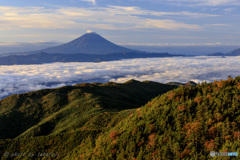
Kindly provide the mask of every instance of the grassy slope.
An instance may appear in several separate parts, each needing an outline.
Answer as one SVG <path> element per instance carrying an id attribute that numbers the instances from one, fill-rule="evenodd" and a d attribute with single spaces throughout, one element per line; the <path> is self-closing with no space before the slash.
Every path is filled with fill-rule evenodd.
<path id="1" fill-rule="evenodd" d="M 73 86 L 68 86 L 50 90 L 50 89 L 43 90 L 17 95 L 10 96 L 0 101 L 0 138 L 5 140 L 0 140 L 0 151 L 2 155 L 5 151 L 18 152 L 31 152 L 35 153 L 40 152 L 59 152 L 60 154 L 59 159 L 61 159 L 80 144 L 84 140 L 92 140 L 92 145 L 93 145 L 94 140 L 99 133 L 113 127 L 120 121 L 126 117 L 135 110 L 134 108 L 139 107 L 156 96 L 174 88 L 175 87 L 153 82 L 140 82 L 131 80 L 123 84 L 110 83 L 102 84 L 98 83 L 88 84 L 81 84 Z M 28 157 L 15 157 L 20 159 Z"/>

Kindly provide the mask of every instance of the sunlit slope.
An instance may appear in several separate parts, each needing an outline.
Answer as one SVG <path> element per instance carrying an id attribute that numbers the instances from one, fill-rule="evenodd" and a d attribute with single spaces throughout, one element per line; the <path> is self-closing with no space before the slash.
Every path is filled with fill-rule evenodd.
<path id="1" fill-rule="evenodd" d="M 95 140 L 96 146 L 92 148 L 86 142 L 74 151 L 78 153 L 68 157 L 81 157 L 85 159 L 139 159 L 137 160 L 146 159 L 210 159 L 210 151 L 223 152 L 240 152 L 240 76 L 234 79 L 230 78 L 228 80 L 218 81 L 209 84 L 205 83 L 196 86 L 181 86 L 174 90 L 157 97 L 148 103 L 143 107 L 139 108 L 127 118 L 119 123 L 113 128 L 102 134 Z M 227 157 L 215 157 L 216 160 L 222 158 L 227 159 Z"/>

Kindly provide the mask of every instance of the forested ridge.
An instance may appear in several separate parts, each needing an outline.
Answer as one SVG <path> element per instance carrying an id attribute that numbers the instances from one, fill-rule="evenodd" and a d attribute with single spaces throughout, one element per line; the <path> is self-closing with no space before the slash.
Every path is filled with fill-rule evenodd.
<path id="1" fill-rule="evenodd" d="M 229 77 L 228 80 L 215 81 L 212 83 L 203 83 L 196 86 L 181 86 L 160 96 L 149 102 L 144 106 L 138 109 L 132 114 L 113 128 L 100 136 L 96 141 L 96 145 L 93 149 L 79 150 L 81 156 L 91 159 L 99 159 L 108 157 L 110 159 L 186 159 L 210 159 L 210 151 L 223 152 L 236 152 L 240 153 L 240 112 L 239 108 L 240 102 L 240 77 L 233 78 Z M 215 157 L 215 159 L 230 159 L 230 157 Z M 84 153 L 88 150 L 88 155 Z"/>
<path id="2" fill-rule="evenodd" d="M 133 80 L 127 83 L 127 87 L 123 89 L 118 90 L 118 94 L 113 95 L 112 91 L 107 94 L 113 96 L 109 99 L 104 98 L 106 92 L 100 92 L 101 88 L 95 89 L 87 89 L 88 94 L 83 94 L 84 89 L 81 87 L 81 94 L 78 93 L 79 90 L 71 90 L 68 94 L 74 101 L 70 105 L 66 102 L 67 106 L 71 108 L 78 102 L 80 96 L 88 107 L 81 110 L 82 115 L 73 114 L 70 120 L 74 120 L 75 124 L 67 123 L 60 116 L 56 118 L 52 117 L 48 118 L 57 125 L 45 134 L 41 134 L 41 124 L 36 126 L 29 131 L 15 138 L 0 140 L 0 146 L 2 158 L 5 151 L 26 152 L 49 152 L 60 153 L 56 159 L 105 159 L 130 160 L 153 159 L 159 160 L 172 159 L 229 159 L 235 157 L 210 157 L 210 151 L 223 152 L 240 152 L 240 77 L 233 78 L 229 77 L 227 80 L 215 81 L 212 83 L 202 83 L 195 86 L 187 85 L 176 88 L 162 85 L 166 90 L 160 95 L 149 101 L 143 106 L 138 108 L 128 108 L 126 107 L 134 102 L 130 100 L 124 104 L 125 107 L 119 109 L 121 102 L 125 101 L 129 98 L 134 96 L 134 92 L 138 93 L 140 85 L 144 85 L 143 91 L 147 91 L 147 83 L 151 84 L 152 88 L 156 88 L 157 84 L 150 82 L 138 82 Z M 127 98 L 126 88 L 137 89 Z M 107 88 L 113 91 L 110 87 L 118 87 L 122 85 L 113 83 L 109 83 Z M 84 86 L 94 87 L 105 85 L 99 84 L 85 84 Z M 70 125 L 64 130 L 59 129 L 62 123 Z M 62 110 L 59 114 L 73 112 L 69 109 L 68 112 Z M 15 159 L 27 159 L 27 157 L 15 157 Z M 139 93 L 139 96 L 143 97 L 147 95 Z M 46 118 L 43 123 L 48 125 Z M 114 99 L 119 99 L 115 105 Z M 81 116 L 86 117 L 83 122 Z M 62 122 L 57 123 L 59 117 Z M 114 105 L 119 108 L 114 110 Z M 48 159 L 48 157 L 42 157 L 42 159 Z M 90 122 L 85 121 L 89 118 Z M 36 159 L 40 157 L 32 157 Z"/>
<path id="3" fill-rule="evenodd" d="M 130 114 L 153 98 L 177 87 L 175 86 L 148 81 L 141 82 L 134 80 L 130 80 L 124 83 L 115 83 L 111 82 L 105 83 L 84 83 L 71 86 L 67 86 L 54 89 L 47 89 L 10 96 L 0 101 L 0 151 L 1 159 L 13 158 L 18 159 L 29 159 L 29 156 L 10 156 L 4 157 L 5 153 L 13 154 L 18 153 L 33 153 L 37 154 L 30 159 L 50 159 L 45 156 L 37 157 L 38 153 L 54 153 L 59 155 L 53 159 L 62 159 L 68 155 L 76 155 L 71 151 L 80 146 L 82 142 L 88 139 L 94 140 L 98 137 L 99 133 L 104 132 L 110 128 L 114 127 L 118 122 L 124 119 Z M 89 145 L 95 145 L 92 141 Z"/>

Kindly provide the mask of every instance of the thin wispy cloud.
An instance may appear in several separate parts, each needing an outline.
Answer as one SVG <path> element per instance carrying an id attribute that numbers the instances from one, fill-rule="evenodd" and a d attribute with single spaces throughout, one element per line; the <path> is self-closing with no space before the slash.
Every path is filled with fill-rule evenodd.
<path id="1" fill-rule="evenodd" d="M 104 8 L 107 10 L 112 13 L 117 14 L 137 15 L 146 15 L 163 16 L 182 16 L 197 17 L 215 17 L 220 15 L 212 14 L 202 13 L 186 11 L 174 12 L 167 12 L 157 11 L 145 10 L 135 6 L 133 7 L 114 6 L 112 6 L 110 5 L 109 8 Z"/>
<path id="2" fill-rule="evenodd" d="M 75 7 L 68 7 L 53 9 L 48 9 L 41 7 L 27 7 L 23 8 L 15 7 L 0 7 L 1 19 L 0 30 L 4 30 L 8 27 L 8 30 L 13 30 L 17 27 L 20 29 L 34 28 L 49 29 L 60 29 L 81 28 L 112 29 L 118 30 L 142 28 L 151 28 L 173 30 L 182 29 L 197 30 L 201 28 L 201 26 L 197 24 L 191 24 L 178 21 L 174 19 L 174 17 L 181 16 L 187 16 L 196 18 L 199 17 L 215 17 L 219 15 L 214 15 L 202 13 L 187 12 L 183 11 L 179 12 L 159 12 L 147 10 L 142 9 L 138 7 L 131 7 L 111 6 L 108 7 L 81 8 Z M 163 18 L 166 16 L 172 16 L 173 18 Z M 151 16 L 156 16 L 152 19 Z M 96 1 L 90 1 L 94 3 Z M 150 16 L 151 17 L 144 17 L 145 16 Z"/>
<path id="3" fill-rule="evenodd" d="M 83 0 L 81 1 L 86 1 L 92 3 L 94 5 L 96 5 L 96 0 Z"/>
<path id="4" fill-rule="evenodd" d="M 165 83 L 171 81 L 185 82 L 192 80 L 196 82 L 209 81 L 224 79 L 229 75 L 235 76 L 239 75 L 240 65 L 239 63 L 240 57 L 229 57 L 225 58 L 217 57 L 184 57 L 162 58 L 132 59 L 128 60 L 94 63 L 57 63 L 38 65 L 24 65 L 4 66 L 0 66 L 0 98 L 11 94 L 18 93 L 46 88 L 52 88 L 67 85 L 71 85 L 80 82 L 106 82 L 110 81 L 119 82 L 124 82 L 130 79 L 135 79 L 143 81 L 148 80 Z"/>
<path id="5" fill-rule="evenodd" d="M 235 10 L 235 8 L 227 8 L 225 9 L 224 10 L 224 11 L 229 12 L 231 12 Z"/>
<path id="6" fill-rule="evenodd" d="M 166 0 L 171 3 L 169 4 L 175 5 L 179 5 L 196 6 L 229 6 L 240 5 L 240 2 L 237 0 L 190 0 L 192 1 L 186 0 Z"/>
<path id="7" fill-rule="evenodd" d="M 122 35 L 127 36 L 129 41 L 133 43 L 193 43 L 217 42 L 226 43 L 234 43 L 239 40 L 236 38 L 225 38 L 239 35 L 239 13 L 240 1 L 238 0 L 158 0 L 119 0 L 115 1 L 97 0 L 84 0 L 52 1 L 47 2 L 31 1 L 31 4 L 26 0 L 22 0 L 21 3 L 15 3 L 11 1 L 4 1 L 4 6 L 0 6 L 0 37 L 6 41 L 22 41 L 26 42 L 43 40 L 48 41 L 56 40 L 66 42 L 70 40 L 69 35 L 79 36 L 89 29 L 91 29 L 104 36 L 118 36 Z M 183 36 L 191 36 L 193 37 L 206 35 L 204 39 L 195 39 L 193 42 L 186 39 L 179 41 L 175 39 L 169 39 L 165 41 L 160 36 L 170 36 L 174 35 Z M 116 43 L 126 41 L 122 38 L 114 38 L 112 41 Z M 159 35 L 159 39 L 152 39 L 151 36 Z M 29 35 L 21 38 L 19 36 Z M 137 37 L 141 34 L 141 38 Z"/>
<path id="8" fill-rule="evenodd" d="M 182 29 L 180 28 L 184 29 L 197 30 L 201 30 L 202 28 L 201 26 L 192 24 L 187 24 L 179 22 L 177 22 L 173 20 L 162 20 L 147 19 L 144 23 L 140 24 L 134 28 L 159 28 L 171 30 Z"/>

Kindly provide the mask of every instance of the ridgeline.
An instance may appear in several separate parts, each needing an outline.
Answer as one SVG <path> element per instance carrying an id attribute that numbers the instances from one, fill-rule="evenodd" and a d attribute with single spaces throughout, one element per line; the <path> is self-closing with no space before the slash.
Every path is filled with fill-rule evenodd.
<path id="1" fill-rule="evenodd" d="M 122 84 L 113 83 L 111 82 L 103 84 L 99 83 L 88 83 L 54 89 L 43 90 L 17 95 L 10 96 L 0 101 L 0 149 L 1 159 L 29 159 L 29 152 L 33 153 L 31 159 L 87 159 L 91 160 L 100 159 L 115 159 L 119 160 L 126 159 L 210 159 L 210 151 L 223 152 L 240 152 L 240 77 L 233 78 L 229 77 L 227 80 L 215 81 L 212 83 L 204 83 L 196 85 L 181 85 L 177 88 L 175 86 L 146 81 L 142 82 L 131 80 Z M 46 156 L 37 153 L 49 153 L 56 154 L 55 157 Z M 26 153 L 26 155 L 19 155 L 11 158 L 11 153 Z M 230 159 L 230 157 L 215 157 L 211 159 L 220 159 L 218 158 Z"/>

